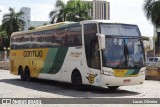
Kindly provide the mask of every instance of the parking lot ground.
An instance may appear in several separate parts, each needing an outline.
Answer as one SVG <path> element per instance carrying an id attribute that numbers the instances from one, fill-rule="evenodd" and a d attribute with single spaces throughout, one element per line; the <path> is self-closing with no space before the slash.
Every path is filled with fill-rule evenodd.
<path id="1" fill-rule="evenodd" d="M 62 83 L 48 80 L 43 80 L 37 79 L 30 82 L 25 81 L 21 81 L 19 76 L 14 75 L 10 74 L 8 70 L 0 70 L 0 98 L 105 98 L 109 98 L 109 102 L 116 98 L 124 99 L 126 99 L 121 102 L 121 104 L 117 104 L 118 107 L 131 107 L 140 106 L 142 107 L 142 105 L 132 104 L 124 104 L 132 98 L 155 98 L 159 99 L 160 97 L 160 81 L 149 80 L 145 80 L 144 84 L 143 85 L 125 86 L 120 87 L 119 89 L 115 91 L 111 91 L 107 89 L 105 89 L 94 87 L 86 87 L 85 90 L 81 91 L 75 90 L 73 89 L 71 84 L 66 83 Z M 112 107 L 117 105 L 115 104 L 105 104 L 81 104 L 84 102 L 79 102 L 80 104 L 68 104 L 67 106 L 74 107 L 101 107 Z M 45 106 L 52 107 L 60 107 L 65 106 L 63 103 L 63 99 L 62 100 L 62 104 L 51 105 L 45 104 Z M 148 107 L 159 107 L 159 105 L 155 104 L 142 104 Z M 42 106 L 44 107 L 44 105 L 31 105 L 29 106 L 37 107 Z M 20 106 L 22 105 L 4 105 L 6 106 Z M 23 105 L 23 106 L 27 106 L 28 107 L 28 105 Z"/>

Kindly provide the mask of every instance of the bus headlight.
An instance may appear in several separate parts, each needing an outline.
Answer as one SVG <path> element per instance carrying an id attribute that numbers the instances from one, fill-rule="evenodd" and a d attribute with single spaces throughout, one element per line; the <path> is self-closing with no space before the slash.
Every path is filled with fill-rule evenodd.
<path id="1" fill-rule="evenodd" d="M 110 71 L 103 71 L 103 74 L 106 75 L 110 76 L 114 76 L 114 73 Z"/>
<path id="2" fill-rule="evenodd" d="M 139 74 L 140 75 L 145 75 L 146 70 L 142 70 L 144 71 L 140 71 Z"/>

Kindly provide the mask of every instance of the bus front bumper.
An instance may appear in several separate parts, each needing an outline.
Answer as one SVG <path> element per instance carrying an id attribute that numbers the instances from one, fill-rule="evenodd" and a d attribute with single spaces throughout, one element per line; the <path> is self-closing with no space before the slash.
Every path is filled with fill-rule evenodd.
<path id="1" fill-rule="evenodd" d="M 135 77 L 117 77 L 113 76 L 101 75 L 101 81 L 100 86 L 106 88 L 104 87 L 113 86 L 123 86 L 132 85 L 136 85 L 143 84 L 143 83 L 145 79 L 145 75 L 139 75 Z"/>

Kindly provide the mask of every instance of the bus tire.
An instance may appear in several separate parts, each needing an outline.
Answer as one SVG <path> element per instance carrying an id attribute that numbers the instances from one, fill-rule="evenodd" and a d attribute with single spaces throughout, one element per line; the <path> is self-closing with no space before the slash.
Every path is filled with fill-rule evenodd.
<path id="1" fill-rule="evenodd" d="M 120 87 L 118 86 L 108 86 L 109 91 L 110 90 L 114 90 L 113 91 L 118 89 Z"/>
<path id="2" fill-rule="evenodd" d="M 25 70 L 25 79 L 26 81 L 30 81 L 31 79 L 30 75 L 30 71 L 28 67 L 26 67 Z"/>
<path id="3" fill-rule="evenodd" d="M 25 75 L 22 67 L 20 66 L 18 70 L 20 77 L 22 81 L 25 81 Z"/>
<path id="4" fill-rule="evenodd" d="M 78 72 L 74 72 L 74 74 L 72 76 L 72 82 L 73 88 L 78 90 L 82 90 L 82 78 L 80 73 Z"/>

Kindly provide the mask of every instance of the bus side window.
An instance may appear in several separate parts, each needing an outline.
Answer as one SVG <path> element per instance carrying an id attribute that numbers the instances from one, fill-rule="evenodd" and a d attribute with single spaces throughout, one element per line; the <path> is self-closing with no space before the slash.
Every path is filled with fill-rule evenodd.
<path id="1" fill-rule="evenodd" d="M 32 34 L 32 38 L 31 36 L 32 40 L 31 38 L 32 42 L 32 48 L 40 48 L 42 44 L 41 45 L 42 39 L 42 32 L 35 32 L 33 33 Z"/>
<path id="2" fill-rule="evenodd" d="M 31 40 L 31 34 L 25 34 L 24 37 L 24 41 L 23 48 L 30 48 Z"/>
<path id="3" fill-rule="evenodd" d="M 23 41 L 23 35 L 18 35 L 17 38 L 17 48 L 19 49 L 23 48 L 23 43 L 22 45 Z"/>
<path id="4" fill-rule="evenodd" d="M 61 28 L 56 30 L 55 29 L 54 36 L 54 42 L 55 46 L 66 46 L 67 44 L 67 32 L 65 28 Z"/>
<path id="5" fill-rule="evenodd" d="M 16 36 L 15 36 L 11 38 L 11 49 L 16 49 Z"/>
<path id="6" fill-rule="evenodd" d="M 68 46 L 81 46 L 82 45 L 82 41 L 81 30 L 81 26 L 75 26 L 77 27 L 72 27 L 68 28 L 67 39 Z"/>
<path id="7" fill-rule="evenodd" d="M 51 36 L 53 35 L 51 30 L 47 30 L 49 31 L 43 31 L 42 36 L 42 45 L 41 43 L 42 47 L 51 47 L 52 46 L 51 43 L 52 45 L 52 40 Z"/>
<path id="8" fill-rule="evenodd" d="M 100 54 L 98 48 L 99 50 L 98 39 L 96 39 L 92 41 L 91 44 L 92 48 L 91 49 L 91 67 L 96 69 L 100 69 Z"/>
<path id="9" fill-rule="evenodd" d="M 98 37 L 96 36 L 97 30 L 97 25 L 95 24 L 85 24 L 84 27 L 84 34 L 85 48 L 86 58 L 88 67 L 98 69 L 100 69 L 100 58 L 99 54 L 100 56 L 98 49 Z"/>

